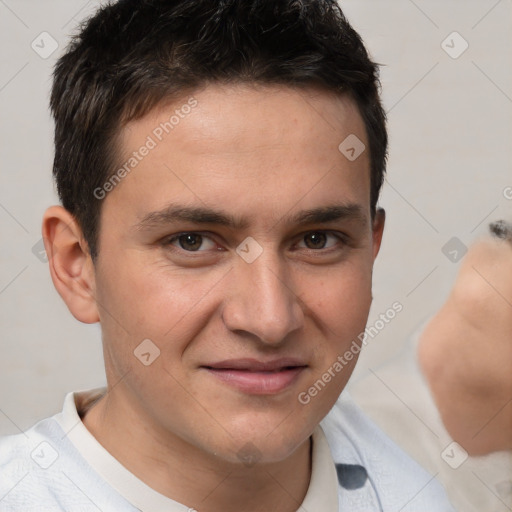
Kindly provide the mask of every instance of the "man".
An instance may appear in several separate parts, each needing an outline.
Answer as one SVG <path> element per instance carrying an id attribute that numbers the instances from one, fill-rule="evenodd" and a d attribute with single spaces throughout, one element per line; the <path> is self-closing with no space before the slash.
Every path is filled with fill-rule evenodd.
<path id="1" fill-rule="evenodd" d="M 51 103 L 56 124 L 54 173 L 62 205 L 48 208 L 42 224 L 53 283 L 74 316 L 81 322 L 101 324 L 108 388 L 68 394 L 62 413 L 40 423 L 24 435 L 10 437 L 0 442 L 1 510 L 246 511 L 452 511 L 438 483 L 397 448 L 342 393 L 356 363 L 371 302 L 371 278 L 384 227 L 384 212 L 376 206 L 385 168 L 387 141 L 384 114 L 379 100 L 377 69 L 334 1 L 282 2 L 190 0 L 171 2 L 125 0 L 102 8 L 82 29 L 56 67 Z"/>

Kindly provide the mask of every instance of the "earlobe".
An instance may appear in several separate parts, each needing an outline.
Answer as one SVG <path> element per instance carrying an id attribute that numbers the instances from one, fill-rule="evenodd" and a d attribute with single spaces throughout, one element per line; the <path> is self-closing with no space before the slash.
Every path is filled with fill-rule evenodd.
<path id="1" fill-rule="evenodd" d="M 384 228 L 386 215 L 384 208 L 377 208 L 373 221 L 372 231 L 373 237 L 373 259 L 375 260 L 379 252 L 381 245 Z"/>
<path id="2" fill-rule="evenodd" d="M 95 297 L 95 277 L 94 266 L 81 230 L 75 219 L 67 210 L 60 206 L 53 206 L 47 209 L 43 217 L 42 234 L 48 259 L 51 277 L 56 289 L 75 318 L 84 323 L 94 323 L 99 321 L 99 317 Z"/>

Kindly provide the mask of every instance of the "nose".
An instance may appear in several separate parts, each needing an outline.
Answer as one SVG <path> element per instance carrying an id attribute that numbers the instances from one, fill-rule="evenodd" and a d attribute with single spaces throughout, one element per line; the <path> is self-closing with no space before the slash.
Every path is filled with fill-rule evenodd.
<path id="1" fill-rule="evenodd" d="M 290 333 L 301 328 L 304 320 L 302 302 L 296 294 L 284 262 L 280 261 L 278 256 L 269 255 L 267 250 L 260 257 L 250 264 L 241 259 L 236 262 L 232 278 L 231 291 L 228 298 L 225 302 L 222 315 L 226 327 L 232 331 L 243 335 L 248 333 L 257 337 L 259 342 L 269 346 L 282 344 Z"/>

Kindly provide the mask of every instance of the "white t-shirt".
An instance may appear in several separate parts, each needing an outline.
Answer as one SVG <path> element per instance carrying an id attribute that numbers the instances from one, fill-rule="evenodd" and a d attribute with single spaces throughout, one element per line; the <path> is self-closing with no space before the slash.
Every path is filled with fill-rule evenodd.
<path id="1" fill-rule="evenodd" d="M 25 433 L 0 438 L 0 512 L 193 512 L 186 504 L 181 504 L 155 491 L 134 475 L 112 456 L 87 430 L 80 418 L 84 411 L 104 389 L 71 393 L 67 394 L 62 412 L 39 422 Z M 454 512 L 436 480 L 422 469 L 365 417 L 345 392 L 335 406 L 312 435 L 312 471 L 310 484 L 305 498 L 298 512 Z"/>

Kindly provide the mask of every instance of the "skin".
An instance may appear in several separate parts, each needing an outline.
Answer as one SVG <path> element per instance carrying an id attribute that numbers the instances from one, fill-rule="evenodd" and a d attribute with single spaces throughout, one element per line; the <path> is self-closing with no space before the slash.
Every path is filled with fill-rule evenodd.
<path id="1" fill-rule="evenodd" d="M 481 455 L 496 451 L 512 449 L 512 243 L 497 239 L 484 239 L 473 245 L 465 256 L 452 291 L 445 304 L 429 323 L 422 334 L 419 346 L 419 360 L 445 425 L 451 436 L 472 455 Z"/>
<path id="2" fill-rule="evenodd" d="M 310 486 L 310 434 L 332 407 L 352 373 L 357 356 L 306 406 L 297 401 L 299 393 L 308 389 L 365 328 L 372 299 L 371 290 L 373 264 L 379 250 L 384 224 L 384 211 L 370 219 L 370 162 L 367 150 L 351 163 L 337 148 L 349 134 L 356 134 L 368 148 L 363 121 L 353 101 L 315 88 L 299 90 L 276 86 L 237 85 L 211 85 L 193 93 L 199 104 L 103 199 L 98 259 L 93 265 L 81 232 L 73 217 L 59 205 L 47 209 L 42 226 L 54 284 L 74 316 L 81 322 L 101 324 L 109 392 L 86 413 L 83 423 L 106 449 L 139 478 L 160 493 L 203 512 L 246 510 L 296 511 Z M 240 391 L 211 375 L 203 365 L 232 358 L 276 359 L 282 357 L 297 357 L 306 365 L 287 388 L 274 394 L 254 394 Z M 235 228 L 182 221 L 137 230 L 136 226 L 147 213 L 165 208 L 169 203 L 214 208 L 247 220 L 247 226 Z M 120 165 L 175 108 L 184 101 L 158 108 L 128 125 L 120 132 Z M 359 214 L 334 221 L 297 224 L 286 219 L 297 212 L 333 204 L 355 205 Z M 160 348 L 160 357 L 146 367 L 134 355 L 134 349 L 146 338 Z M 256 260 L 248 264 L 235 250 L 250 235 L 264 250 Z M 244 447 L 257 457 L 257 464 L 243 464 L 238 456 Z M 192 243 L 171 237 L 182 232 L 203 234 L 202 243 L 195 237 Z"/>

